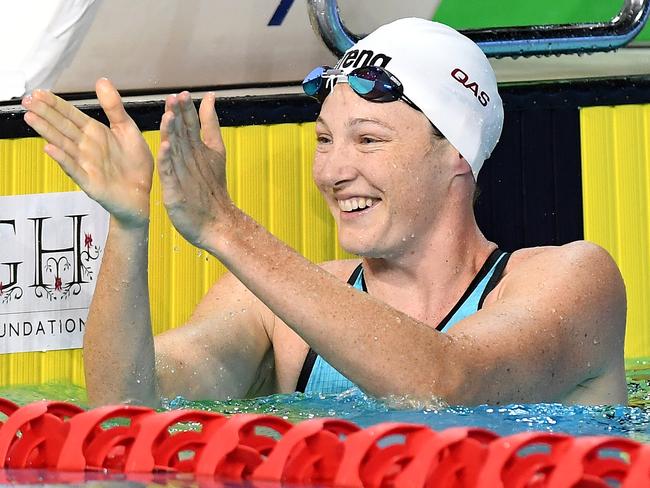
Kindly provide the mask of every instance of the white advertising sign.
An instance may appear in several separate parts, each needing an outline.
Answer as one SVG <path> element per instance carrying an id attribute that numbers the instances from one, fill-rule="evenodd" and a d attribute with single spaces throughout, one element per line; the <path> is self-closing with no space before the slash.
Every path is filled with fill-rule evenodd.
<path id="1" fill-rule="evenodd" d="M 93 294 L 108 230 L 108 212 L 81 192 L 56 193 L 0 197 L 0 353 L 55 350 L 81 347 L 89 305 Z"/>

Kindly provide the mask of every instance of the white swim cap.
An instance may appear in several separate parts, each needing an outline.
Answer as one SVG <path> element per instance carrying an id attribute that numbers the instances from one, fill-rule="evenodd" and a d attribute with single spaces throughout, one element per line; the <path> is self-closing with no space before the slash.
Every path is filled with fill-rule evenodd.
<path id="1" fill-rule="evenodd" d="M 503 125 L 503 105 L 497 90 L 497 83 L 493 69 L 481 49 L 471 40 L 450 27 L 439 23 L 417 18 L 404 18 L 382 26 L 358 42 L 345 53 L 336 66 L 346 74 L 360 66 L 375 65 L 384 67 L 403 84 L 404 94 L 417 106 L 469 163 L 476 178 L 483 163 L 491 154 L 499 139 Z"/>

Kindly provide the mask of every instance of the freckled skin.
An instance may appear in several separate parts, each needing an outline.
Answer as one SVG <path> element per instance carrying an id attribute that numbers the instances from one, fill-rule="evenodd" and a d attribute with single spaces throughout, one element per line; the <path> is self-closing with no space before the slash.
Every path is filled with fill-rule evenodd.
<path id="1" fill-rule="evenodd" d="M 389 104 L 375 104 L 364 101 L 345 85 L 339 85 L 332 96 L 326 99 L 318 121 L 316 130 L 319 143 L 314 159 L 313 172 L 314 179 L 329 206 L 337 224 L 341 245 L 351 252 L 366 256 L 380 257 L 387 253 L 394 255 L 410 251 L 419 252 L 417 248 L 425 239 L 412 239 L 412 235 L 422 236 L 435 226 L 438 215 L 435 209 L 441 209 L 453 168 L 443 165 L 442 161 L 453 149 L 445 140 L 432 140 L 428 119 L 401 102 Z M 382 200 L 375 213 L 382 213 L 371 221 L 355 224 L 341 221 L 337 197 L 340 193 L 366 195 Z M 339 117 L 344 111 L 350 117 Z"/>
<path id="2" fill-rule="evenodd" d="M 202 399 L 252 396 L 294 390 L 309 344 L 339 370 L 373 396 L 404 395 L 427 402 L 434 398 L 461 404 L 526 402 L 627 403 L 623 353 L 625 326 L 625 290 L 620 274 L 607 252 L 592 243 L 578 242 L 563 246 L 519 250 L 512 255 L 502 280 L 487 298 L 482 309 L 442 335 L 433 329 L 456 303 L 496 245 L 486 240 L 476 225 L 472 207 L 474 180 L 468 164 L 447 141 L 433 138 L 425 116 L 401 102 L 381 104 L 364 101 L 341 83 L 324 102 L 317 128 L 318 145 L 312 173 L 337 223 L 341 245 L 362 258 L 311 265 L 233 205 L 226 188 L 225 153 L 211 94 L 203 100 L 198 117 L 187 92 L 168 98 L 161 126 L 162 143 L 157 162 L 165 206 L 175 226 L 189 242 L 219 258 L 231 272 L 214 284 L 185 325 L 152 338 L 147 270 L 148 207 L 141 181 L 149 181 L 151 162 L 139 132 L 122 107 L 119 96 L 108 80 L 98 81 L 98 97 L 111 123 L 110 131 L 49 92 L 38 92 L 24 102 L 27 122 L 49 141 L 46 150 L 82 188 L 114 210 L 101 272 L 87 325 L 84 353 L 89 400 L 96 404 L 128 400 L 156 404 L 161 395 Z M 344 283 L 363 258 L 368 294 L 356 292 Z M 359 213 L 342 212 L 338 199 L 372 198 L 372 206 Z M 110 187 L 100 177 L 111 174 Z M 116 291 L 111 284 L 126 280 Z"/>

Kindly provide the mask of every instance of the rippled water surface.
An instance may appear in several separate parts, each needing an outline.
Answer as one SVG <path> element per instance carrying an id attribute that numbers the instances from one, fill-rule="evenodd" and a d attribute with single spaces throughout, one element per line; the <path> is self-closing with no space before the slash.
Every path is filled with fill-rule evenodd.
<path id="1" fill-rule="evenodd" d="M 629 361 L 627 367 L 629 406 L 568 406 L 557 404 L 528 404 L 497 407 L 486 406 L 470 407 L 419 406 L 400 399 L 381 401 L 370 398 L 355 389 L 340 395 L 307 395 L 301 394 L 277 395 L 247 400 L 207 401 L 189 401 L 182 398 L 167 400 L 164 405 L 164 409 L 188 408 L 213 411 L 227 414 L 244 413 L 263 413 L 277 415 L 294 422 L 315 417 L 336 417 L 348 419 L 364 427 L 385 421 L 421 423 L 438 430 L 454 426 L 478 426 L 490 429 L 501 435 L 507 435 L 526 430 L 561 432 L 577 435 L 612 435 L 625 436 L 643 442 L 650 442 L 650 359 Z M 16 387 L 0 389 L 0 395 L 21 404 L 43 399 L 66 400 L 85 406 L 85 391 L 78 387 L 62 385 L 48 385 L 35 387 Z"/>

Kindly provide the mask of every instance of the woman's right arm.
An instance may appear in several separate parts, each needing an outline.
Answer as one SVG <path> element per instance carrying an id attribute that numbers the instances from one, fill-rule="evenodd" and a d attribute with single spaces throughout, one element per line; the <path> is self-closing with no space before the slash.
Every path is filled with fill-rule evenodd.
<path id="1" fill-rule="evenodd" d="M 84 335 L 84 362 L 89 402 L 93 404 L 124 402 L 159 404 L 160 395 L 193 394 L 245 393 L 256 380 L 255 374 L 270 348 L 268 335 L 256 312 L 257 300 L 250 301 L 249 313 L 223 313 L 225 317 L 238 320 L 218 321 L 219 313 L 244 300 L 250 300 L 246 288 L 217 286 L 199 308 L 202 312 L 194 324 L 172 331 L 154 343 L 151 326 L 148 281 L 148 243 L 149 203 L 153 169 L 152 155 L 137 126 L 125 111 L 119 94 L 108 80 L 102 78 L 96 85 L 98 99 L 110 123 L 110 128 L 84 114 L 71 104 L 49 92 L 38 91 L 23 100 L 26 122 L 48 141 L 45 150 L 80 187 L 111 214 L 109 233 Z M 237 386 L 224 383 L 219 386 L 216 371 L 223 371 L 236 366 L 242 374 Z M 200 357 L 192 359 L 193 345 L 191 339 L 197 336 L 204 348 Z M 219 288 L 241 295 L 222 300 L 214 299 Z M 196 388 L 197 369 L 202 372 L 202 387 Z"/>
<path id="2" fill-rule="evenodd" d="M 88 316 L 84 338 L 84 362 L 89 401 L 94 404 L 121 401 L 133 401 L 151 404 L 158 398 L 154 370 L 154 348 L 150 322 L 147 267 L 148 259 L 147 244 L 150 194 L 153 169 L 153 158 L 138 128 L 125 111 L 118 93 L 108 80 L 102 79 L 96 85 L 98 99 L 110 122 L 110 128 L 92 119 L 67 102 L 47 91 L 37 91 L 22 101 L 27 110 L 25 121 L 48 141 L 44 151 L 58 162 L 62 169 L 92 198 L 102 205 L 111 215 L 109 232 L 96 289 Z"/>

